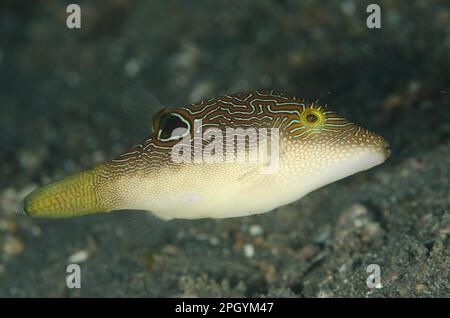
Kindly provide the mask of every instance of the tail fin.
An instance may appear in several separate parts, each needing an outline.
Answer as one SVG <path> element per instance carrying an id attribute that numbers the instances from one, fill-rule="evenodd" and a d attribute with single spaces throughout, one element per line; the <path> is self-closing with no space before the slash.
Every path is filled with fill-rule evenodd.
<path id="1" fill-rule="evenodd" d="M 95 169 L 88 170 L 71 175 L 60 180 L 51 183 L 30 193 L 24 200 L 23 212 L 27 215 L 52 218 L 62 218 L 78 216 L 100 212 L 106 212 L 106 210 L 99 201 L 94 189 L 96 171 L 95 173 Z"/>

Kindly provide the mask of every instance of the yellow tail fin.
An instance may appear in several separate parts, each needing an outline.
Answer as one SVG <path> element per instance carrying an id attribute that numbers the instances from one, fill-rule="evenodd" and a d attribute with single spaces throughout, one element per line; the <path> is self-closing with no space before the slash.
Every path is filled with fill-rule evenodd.
<path id="1" fill-rule="evenodd" d="M 105 209 L 99 201 L 94 189 L 96 168 L 71 175 L 60 180 L 51 183 L 29 194 L 24 200 L 24 206 L 23 210 L 25 214 L 38 217 L 59 218 L 73 217 L 105 211 Z"/>

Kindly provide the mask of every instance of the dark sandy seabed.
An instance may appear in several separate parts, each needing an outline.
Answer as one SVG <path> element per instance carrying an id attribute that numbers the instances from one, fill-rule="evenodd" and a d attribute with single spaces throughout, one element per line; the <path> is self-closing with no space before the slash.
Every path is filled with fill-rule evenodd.
<path id="1" fill-rule="evenodd" d="M 142 1 L 116 0 L 108 2 L 80 1 L 82 9 L 82 30 L 68 30 L 65 26 L 65 1 L 19 2 L 8 0 L 0 3 L 0 172 L 0 297 L 50 296 L 55 297 L 125 296 L 386 297 L 450 297 L 450 94 L 450 10 L 448 1 L 378 1 L 382 9 L 382 30 L 368 30 L 365 25 L 367 3 L 356 1 L 196 1 L 193 7 L 190 1 Z M 229 92 L 268 87 L 301 97 L 319 98 L 336 111 L 385 137 L 392 145 L 393 156 L 382 165 L 315 191 L 300 201 L 264 215 L 232 219 L 170 222 L 149 239 L 139 239 L 143 231 L 122 229 L 116 217 L 103 215 L 63 220 L 32 219 L 19 214 L 21 198 L 37 186 L 111 158 L 130 145 L 137 125 L 123 116 L 120 109 L 122 92 L 136 84 L 144 86 L 165 106 L 180 105 Z M 82 272 L 82 289 L 70 290 L 65 286 L 66 264 L 79 261 Z M 373 263 L 380 265 L 382 288 L 368 289 L 366 267 Z M 143 138 L 151 130 L 149 124 L 139 137 Z"/>

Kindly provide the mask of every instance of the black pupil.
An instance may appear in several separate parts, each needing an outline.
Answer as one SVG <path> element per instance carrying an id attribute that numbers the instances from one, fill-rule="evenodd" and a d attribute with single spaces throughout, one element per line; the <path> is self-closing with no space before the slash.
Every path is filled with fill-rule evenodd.
<path id="1" fill-rule="evenodd" d="M 166 114 L 161 118 L 160 123 L 160 132 L 159 137 L 163 139 L 168 139 L 172 137 L 172 133 L 175 129 L 180 128 L 188 128 L 186 123 L 178 116 L 173 114 Z M 181 134 L 179 137 L 182 138 Z"/>
<path id="2" fill-rule="evenodd" d="M 318 119 L 318 117 L 316 115 L 312 114 L 308 114 L 306 117 L 307 122 L 310 123 L 315 123 Z"/>

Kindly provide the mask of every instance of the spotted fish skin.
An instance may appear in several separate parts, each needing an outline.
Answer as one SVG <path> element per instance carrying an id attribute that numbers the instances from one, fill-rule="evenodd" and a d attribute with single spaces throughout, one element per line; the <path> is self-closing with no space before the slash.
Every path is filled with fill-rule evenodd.
<path id="1" fill-rule="evenodd" d="M 125 153 L 110 161 L 80 174 L 71 180 L 59 191 L 60 184 L 64 184 L 64 179 L 38 190 L 25 199 L 24 208 L 26 214 L 49 217 L 64 217 L 126 209 L 146 210 L 163 219 L 184 218 L 188 219 L 236 217 L 266 212 L 299 199 L 308 193 L 327 184 L 380 164 L 388 158 L 389 154 L 387 143 L 383 138 L 349 121 L 321 104 L 267 90 L 259 90 L 202 100 L 200 102 L 160 112 L 179 118 L 185 122 L 191 136 L 195 135 L 195 120 L 202 120 L 202 130 L 215 129 L 225 133 L 228 128 L 279 129 L 279 166 L 274 174 L 261 173 L 265 162 L 189 162 L 177 163 L 172 160 L 172 149 L 179 141 L 161 137 L 163 132 L 161 115 L 155 119 L 154 130 L 148 138 Z M 70 191 L 72 187 L 79 196 L 81 188 L 89 198 L 85 200 L 74 200 Z M 247 156 L 257 150 L 249 147 L 244 150 Z M 202 147 L 206 144 L 202 139 Z"/>

